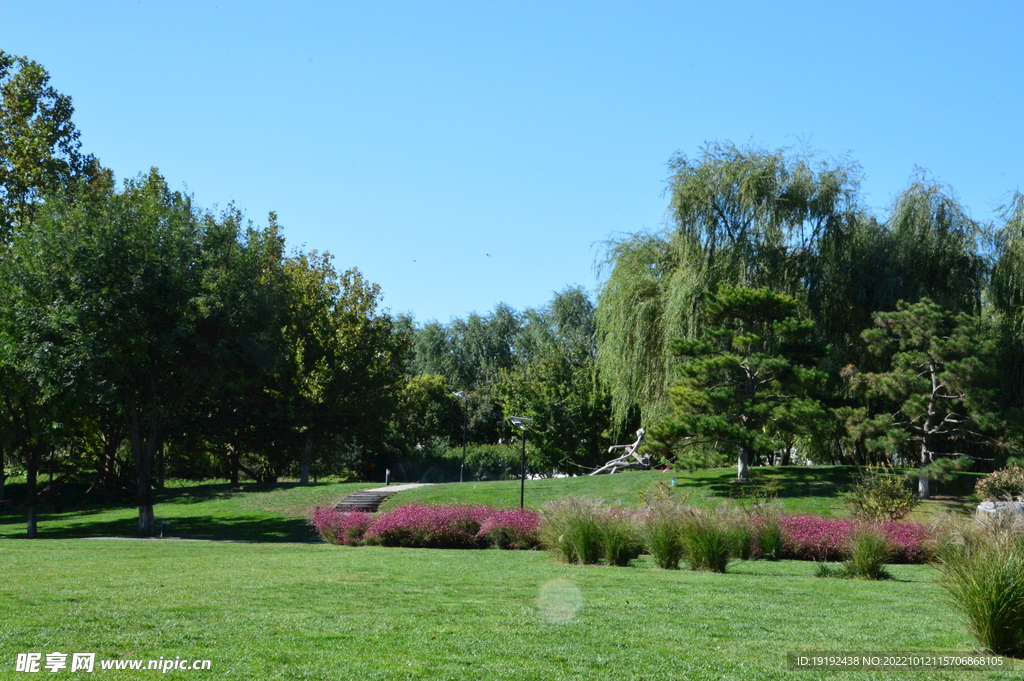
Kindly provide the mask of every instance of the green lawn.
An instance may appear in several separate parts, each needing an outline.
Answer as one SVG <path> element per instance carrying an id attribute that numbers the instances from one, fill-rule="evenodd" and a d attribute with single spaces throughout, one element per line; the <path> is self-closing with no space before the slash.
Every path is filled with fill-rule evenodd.
<path id="1" fill-rule="evenodd" d="M 168 521 L 168 535 L 182 538 L 301 542 L 315 539 L 315 535 L 305 524 L 311 508 L 336 503 L 353 491 L 378 485 L 370 483 L 316 483 L 304 486 L 293 483 L 266 485 L 251 483 L 236 485 L 224 484 L 204 485 L 193 484 L 170 488 L 158 494 L 155 509 L 158 527 L 163 520 Z M 107 506 L 94 505 L 69 511 L 44 510 L 39 516 L 38 529 L 40 538 L 135 536 L 137 527 L 137 507 L 121 504 Z M 8 508 L 0 512 L 0 536 L 16 538 L 25 536 L 24 509 Z"/>
<path id="2" fill-rule="evenodd" d="M 546 501 L 567 496 L 592 497 L 633 506 L 640 503 L 644 495 L 655 490 L 668 491 L 696 505 L 712 505 L 729 498 L 749 501 L 773 493 L 787 512 L 818 514 L 827 517 L 844 517 L 848 515 L 842 496 L 857 468 L 839 466 L 766 468 L 753 469 L 752 484 L 740 485 L 735 482 L 735 467 L 682 472 L 668 471 L 631 471 L 617 474 L 553 479 L 527 480 L 525 487 L 525 506 L 538 509 Z M 450 483 L 427 486 L 403 492 L 386 501 L 382 510 L 416 501 L 424 503 L 477 503 L 498 506 L 518 506 L 520 499 L 520 481 L 509 481 Z M 956 483 L 942 486 L 935 483 L 937 498 L 921 505 L 914 515 L 920 520 L 945 510 L 962 511 L 973 506 L 959 497 L 946 496 L 954 493 L 965 494 L 970 492 L 977 474 L 962 474 Z M 670 487 L 674 477 L 676 486 Z"/>
<path id="3" fill-rule="evenodd" d="M 27 678 L 13 671 L 17 652 L 97 652 L 98 659 L 184 657 L 212 660 L 211 672 L 168 672 L 163 678 L 284 679 L 616 679 L 737 679 L 813 679 L 815 673 L 786 670 L 786 651 L 876 651 L 971 650 L 972 639 L 939 598 L 932 568 L 894 565 L 895 581 L 881 582 L 812 578 L 813 563 L 739 562 L 725 575 L 651 569 L 646 561 L 632 568 L 560 565 L 543 552 L 457 551 L 296 544 L 75 539 L 71 540 L 0 540 L 1 592 L 5 620 L 0 632 L 0 679 Z M 843 673 L 842 679 L 964 679 L 966 672 Z M 97 671 L 97 679 L 140 679 L 156 672 Z M 1022 678 L 971 672 L 969 678 Z"/>
<path id="4" fill-rule="evenodd" d="M 99 659 L 210 658 L 212 671 L 169 671 L 165 678 L 287 679 L 813 679 L 816 673 L 786 669 L 786 651 L 894 652 L 973 649 L 965 627 L 941 600 L 932 567 L 893 565 L 894 581 L 878 582 L 813 578 L 814 564 L 798 562 L 736 562 L 725 575 L 655 570 L 645 557 L 629 568 L 561 565 L 544 552 L 457 551 L 338 547 L 315 543 L 305 520 L 312 506 L 330 504 L 369 484 L 275 485 L 181 485 L 160 493 L 155 516 L 169 521 L 169 535 L 180 538 L 247 540 L 240 542 L 97 539 L 135 534 L 135 508 L 94 506 L 41 514 L 39 540 L 25 541 L 22 510 L 7 508 L 0 517 L 0 598 L 5 610 L 0 633 L 0 680 L 30 678 L 13 670 L 18 652 L 96 652 Z M 732 468 L 690 473 L 638 472 L 590 478 L 527 481 L 527 505 L 572 494 L 636 504 L 644 492 L 667 489 L 700 505 L 737 494 Z M 843 514 L 839 490 L 850 471 L 836 467 L 759 470 L 760 483 L 779 475 L 779 499 L 788 510 Z M 397 493 L 388 505 L 422 501 L 518 505 L 518 481 L 437 485 Z M 1023 676 L 955 672 L 842 672 L 843 679 L 966 678 L 1024 678 Z M 140 679 L 157 672 L 97 670 L 94 679 Z M 933 501 L 930 511 L 961 501 Z"/>
<path id="5" fill-rule="evenodd" d="M 546 501 L 570 495 L 597 498 L 637 506 L 646 493 L 670 493 L 697 505 L 712 505 L 728 498 L 750 501 L 772 491 L 787 512 L 816 513 L 828 517 L 846 516 L 842 493 L 856 468 L 830 466 L 814 467 L 756 468 L 752 484 L 736 485 L 734 467 L 687 472 L 635 471 L 609 475 L 526 481 L 526 506 L 537 509 Z M 168 522 L 168 535 L 179 538 L 301 542 L 315 539 L 305 522 L 312 507 L 335 504 L 354 490 L 376 486 L 380 483 L 320 483 L 303 486 L 291 482 L 266 485 L 247 483 L 241 485 L 178 483 L 157 495 L 156 520 Z M 74 510 L 44 507 L 39 518 L 40 538 L 135 536 L 137 509 L 126 502 L 105 505 L 80 503 Z M 436 484 L 401 492 L 384 502 L 383 510 L 414 502 L 487 504 L 500 507 L 519 506 L 519 480 Z M 962 474 L 956 485 L 938 486 L 937 498 L 921 505 L 911 519 L 925 520 L 942 511 L 968 512 L 974 504 L 950 493 L 969 494 L 977 474 Z M 24 508 L 4 507 L 0 509 L 0 536 L 16 538 L 25 536 Z"/>

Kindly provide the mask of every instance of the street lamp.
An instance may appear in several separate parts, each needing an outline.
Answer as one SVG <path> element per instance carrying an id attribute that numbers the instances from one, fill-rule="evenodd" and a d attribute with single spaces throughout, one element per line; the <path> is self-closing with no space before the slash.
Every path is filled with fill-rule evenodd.
<path id="1" fill-rule="evenodd" d="M 526 457 L 526 452 L 525 448 L 526 442 L 526 426 L 532 424 L 534 420 L 524 417 L 513 416 L 510 420 L 513 424 L 521 429 L 522 433 L 522 448 L 521 471 L 521 500 L 520 507 L 524 509 L 525 487 Z"/>
<path id="2" fill-rule="evenodd" d="M 462 446 L 462 459 L 460 469 L 460 483 L 464 481 L 464 470 L 466 455 L 467 427 L 468 427 L 468 399 L 464 391 L 458 391 L 451 394 L 463 400 L 464 406 L 463 441 Z"/>

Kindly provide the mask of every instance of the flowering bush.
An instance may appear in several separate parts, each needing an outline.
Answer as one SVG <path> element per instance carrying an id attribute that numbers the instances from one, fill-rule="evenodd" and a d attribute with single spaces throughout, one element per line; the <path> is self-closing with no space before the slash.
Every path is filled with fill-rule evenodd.
<path id="1" fill-rule="evenodd" d="M 782 557 L 802 560 L 833 561 L 843 560 L 848 557 L 850 539 L 860 525 L 857 521 L 849 519 L 830 519 L 808 515 L 784 516 L 778 520 L 783 537 Z M 934 534 L 928 527 L 916 523 L 882 522 L 876 525 L 892 545 L 891 562 L 904 563 L 924 563 L 930 556 L 929 546 Z"/>
<path id="2" fill-rule="evenodd" d="M 322 540 L 328 543 L 353 546 L 363 544 L 363 536 L 375 517 L 372 513 L 360 511 L 342 511 L 335 508 L 316 508 L 309 524 L 316 529 Z"/>
<path id="3" fill-rule="evenodd" d="M 394 546 L 433 548 L 480 548 L 482 543 L 478 535 L 482 524 L 495 510 L 482 506 L 468 506 L 411 504 L 380 514 L 366 531 L 365 539 L 367 543 Z"/>
<path id="4" fill-rule="evenodd" d="M 539 545 L 538 533 L 540 522 L 539 516 L 535 511 L 522 509 L 494 510 L 481 524 L 478 534 L 478 539 L 484 539 L 492 548 L 507 549 L 533 549 Z"/>

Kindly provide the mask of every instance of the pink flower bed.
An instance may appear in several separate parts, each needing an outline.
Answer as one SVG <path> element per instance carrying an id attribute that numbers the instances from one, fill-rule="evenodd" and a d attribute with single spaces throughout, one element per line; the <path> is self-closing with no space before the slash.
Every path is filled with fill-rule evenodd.
<path id="1" fill-rule="evenodd" d="M 309 524 L 316 529 L 322 539 L 328 543 L 346 545 L 357 545 L 361 543 L 364 535 L 375 517 L 372 513 L 360 511 L 342 511 L 335 508 L 316 508 Z"/>
<path id="2" fill-rule="evenodd" d="M 311 523 L 323 540 L 330 543 L 350 545 L 371 544 L 390 546 L 433 548 L 484 548 L 488 546 L 512 549 L 529 549 L 538 546 L 539 514 L 528 510 L 501 510 L 484 506 L 432 505 L 413 504 L 382 513 L 346 512 L 331 508 L 316 508 Z"/>
<path id="3" fill-rule="evenodd" d="M 783 536 L 783 557 L 802 560 L 837 561 L 848 557 L 847 544 L 852 533 L 860 525 L 857 521 L 849 519 L 830 519 L 809 515 L 780 517 L 779 523 Z M 877 526 L 893 544 L 894 552 L 891 563 L 922 563 L 929 558 L 928 543 L 935 535 L 926 525 L 891 521 L 878 523 Z"/>

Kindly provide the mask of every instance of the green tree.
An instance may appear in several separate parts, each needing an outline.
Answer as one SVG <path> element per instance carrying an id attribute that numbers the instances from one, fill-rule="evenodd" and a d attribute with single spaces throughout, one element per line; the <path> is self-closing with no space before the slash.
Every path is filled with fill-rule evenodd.
<path id="1" fill-rule="evenodd" d="M 813 323 L 800 319 L 796 299 L 764 289 L 722 288 L 706 297 L 704 313 L 708 322 L 701 340 L 678 340 L 672 345 L 682 360 L 679 381 L 669 390 L 675 411 L 651 430 L 652 445 L 668 450 L 689 446 L 725 446 L 738 453 L 738 480 L 749 480 L 749 467 L 754 458 L 785 446 L 792 435 L 806 433 L 829 419 L 830 413 L 813 395 L 823 387 L 826 376 L 815 364 L 820 358 L 813 339 Z"/>
<path id="2" fill-rule="evenodd" d="M 669 227 L 664 233 L 632 235 L 610 242 L 604 266 L 608 274 L 598 298 L 599 367 L 612 395 L 616 421 L 624 422 L 633 409 L 639 405 L 644 422 L 655 422 L 671 408 L 667 390 L 674 380 L 672 339 L 699 337 L 704 321 L 701 304 L 704 294 L 719 285 L 766 287 L 801 298 L 815 270 L 816 256 L 831 234 L 844 229 L 857 211 L 858 168 L 850 163 L 829 162 L 815 163 L 811 157 L 715 143 L 707 145 L 695 160 L 679 154 L 671 160 Z"/>
<path id="3" fill-rule="evenodd" d="M 864 439 L 868 446 L 890 452 L 914 446 L 919 465 L 918 494 L 922 500 L 930 496 L 929 469 L 938 457 L 973 456 L 978 445 L 990 446 L 996 442 L 995 433 L 1005 432 L 1006 425 L 997 403 L 996 336 L 992 327 L 981 318 L 962 313 L 955 315 L 925 297 L 913 304 L 900 301 L 895 312 L 875 314 L 875 328 L 864 330 L 863 335 L 871 351 L 887 359 L 888 369 L 880 372 L 859 372 L 853 367 L 846 369 L 855 390 L 862 391 L 869 401 L 869 406 L 846 411 L 852 435 Z"/>
<path id="4" fill-rule="evenodd" d="M 517 361 L 517 339 L 523 323 L 516 311 L 504 304 L 498 304 L 493 311 L 485 315 L 471 314 L 465 319 L 455 319 L 446 325 L 431 321 L 417 331 L 415 341 L 415 356 L 412 369 L 413 374 L 438 374 L 446 377 L 451 389 L 467 392 L 469 420 L 469 442 L 495 444 L 511 435 L 495 392 L 495 387 L 501 371 L 511 370 Z"/>
<path id="5" fill-rule="evenodd" d="M 539 472 L 600 465 L 607 446 L 610 421 L 610 398 L 599 380 L 596 364 L 596 336 L 594 304 L 580 287 L 570 287 L 556 295 L 548 305 L 540 310 L 529 310 L 523 315 L 526 320 L 516 339 L 517 360 L 514 367 L 501 373 L 494 389 L 506 416 L 517 415 L 533 418 L 528 438 L 531 447 L 531 468 Z"/>
<path id="6" fill-rule="evenodd" d="M 353 445 L 366 453 L 361 462 L 365 475 L 382 478 L 387 449 L 387 424 L 395 408 L 405 374 L 405 360 L 408 353 L 407 336 L 398 329 L 388 314 L 379 310 L 380 287 L 369 282 L 354 268 L 338 275 L 333 268 L 330 255 L 314 253 L 290 258 L 284 267 L 289 279 L 290 301 L 285 333 L 289 360 L 288 374 L 292 392 L 292 412 L 296 429 L 303 433 L 305 443 L 301 469 L 301 483 L 308 482 L 315 441 L 333 435 L 345 435 Z"/>
<path id="7" fill-rule="evenodd" d="M 16 57 L 0 50 L 0 244 L 8 239 L 11 232 L 28 222 L 46 194 L 67 190 L 77 178 L 88 177 L 98 172 L 98 165 L 93 157 L 82 155 L 80 151 L 79 134 L 71 119 L 74 110 L 71 98 L 56 91 L 49 83 L 49 74 L 41 65 L 24 57 Z"/>
<path id="8" fill-rule="evenodd" d="M 216 341 L 217 327 L 206 304 L 218 281 L 219 249 L 235 242 L 237 226 L 232 219 L 220 220 L 193 207 L 190 197 L 171 191 L 155 169 L 115 190 L 112 181 L 85 189 L 71 201 L 50 200 L 43 207 L 30 229 L 20 230 L 12 244 L 10 261 L 27 305 L 18 321 L 27 336 L 48 337 L 50 347 L 61 349 L 45 357 L 53 381 L 110 398 L 126 423 L 134 464 L 140 535 L 154 533 L 153 492 L 154 461 L 169 427 L 191 403 L 211 373 L 212 346 Z"/>

